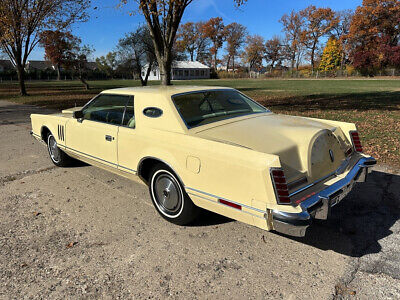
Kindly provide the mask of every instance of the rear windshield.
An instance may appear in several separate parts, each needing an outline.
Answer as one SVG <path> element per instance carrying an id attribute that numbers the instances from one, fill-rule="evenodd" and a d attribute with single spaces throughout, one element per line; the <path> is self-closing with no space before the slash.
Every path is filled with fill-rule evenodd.
<path id="1" fill-rule="evenodd" d="M 199 126 L 226 119 L 257 113 L 268 112 L 267 109 L 235 90 L 217 90 L 213 91 L 202 91 L 173 96 L 172 99 L 176 107 L 188 128 Z"/>

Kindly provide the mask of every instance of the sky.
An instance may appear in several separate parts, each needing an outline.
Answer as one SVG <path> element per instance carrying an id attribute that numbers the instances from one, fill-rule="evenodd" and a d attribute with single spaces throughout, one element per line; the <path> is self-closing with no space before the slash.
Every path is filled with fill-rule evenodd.
<path id="1" fill-rule="evenodd" d="M 233 4 L 233 0 L 195 0 L 185 11 L 182 21 L 184 23 L 190 21 L 204 21 L 214 17 L 222 17 L 226 25 L 232 22 L 240 23 L 246 26 L 250 34 L 258 34 L 268 39 L 275 35 L 283 35 L 281 25 L 279 21 L 283 14 L 289 13 L 293 10 L 298 11 L 310 5 L 314 5 L 318 7 L 329 7 L 334 10 L 353 9 L 362 4 L 362 0 L 249 0 L 247 4 L 240 8 L 235 8 Z M 139 25 L 145 23 L 144 17 L 138 14 L 130 15 L 128 13 L 135 10 L 134 0 L 130 0 L 131 5 L 126 6 L 122 8 L 117 8 L 118 0 L 92 0 L 92 6 L 89 12 L 90 18 L 88 22 L 77 24 L 72 28 L 73 34 L 78 36 L 82 39 L 83 43 L 92 46 L 95 50 L 92 59 L 106 54 L 114 49 L 119 39 L 123 37 L 126 33 L 132 31 Z M 44 55 L 44 50 L 38 47 L 32 53 L 29 59 L 34 60 L 42 60 Z"/>

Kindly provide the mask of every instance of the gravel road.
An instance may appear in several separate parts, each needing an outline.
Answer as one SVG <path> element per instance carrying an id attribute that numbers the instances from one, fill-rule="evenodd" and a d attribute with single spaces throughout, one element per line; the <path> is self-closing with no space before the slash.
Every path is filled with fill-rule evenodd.
<path id="1" fill-rule="evenodd" d="M 168 298 L 191 299 L 199 298 L 228 299 L 256 298 L 261 299 L 400 299 L 400 171 L 379 165 L 369 178 L 369 182 L 357 185 L 354 191 L 335 208 L 329 221 L 315 223 L 305 238 L 292 238 L 266 231 L 210 213 L 204 213 L 197 223 L 191 226 L 180 227 L 166 222 L 155 211 L 148 195 L 147 187 L 85 164 L 79 164 L 71 168 L 57 168 L 53 166 L 44 147 L 29 136 L 29 114 L 33 112 L 51 112 L 43 109 L 0 101 L 0 299 L 41 298 Z"/>

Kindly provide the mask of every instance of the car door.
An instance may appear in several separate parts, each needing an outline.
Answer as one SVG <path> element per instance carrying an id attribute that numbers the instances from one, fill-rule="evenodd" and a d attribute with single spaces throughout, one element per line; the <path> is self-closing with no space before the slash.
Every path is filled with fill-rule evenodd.
<path id="1" fill-rule="evenodd" d="M 66 125 L 66 145 L 69 150 L 77 153 L 77 154 L 104 164 L 114 167 L 118 167 L 117 150 L 117 143 L 119 126 L 122 124 L 125 108 L 130 96 L 123 95 L 101 94 L 90 102 L 82 109 L 83 115 L 83 119 L 70 119 Z"/>

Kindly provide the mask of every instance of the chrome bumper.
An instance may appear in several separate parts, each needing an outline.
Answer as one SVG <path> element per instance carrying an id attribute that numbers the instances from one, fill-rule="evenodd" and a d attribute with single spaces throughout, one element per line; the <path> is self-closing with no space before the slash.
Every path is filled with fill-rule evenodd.
<path id="1" fill-rule="evenodd" d="M 361 158 L 348 173 L 345 178 L 343 178 L 319 192 L 299 204 L 303 211 L 299 213 L 289 213 L 276 210 L 272 210 L 272 221 L 274 230 L 278 232 L 293 236 L 304 237 L 307 229 L 311 224 L 313 218 L 325 220 L 329 217 L 331 208 L 341 201 L 352 189 L 356 181 L 357 182 L 365 182 L 368 174 L 376 163 L 375 159 L 371 157 Z"/>

